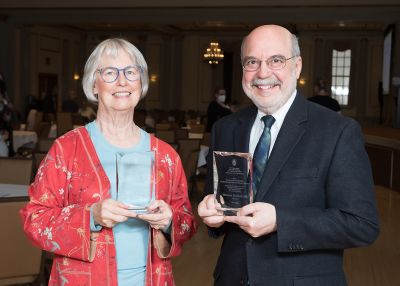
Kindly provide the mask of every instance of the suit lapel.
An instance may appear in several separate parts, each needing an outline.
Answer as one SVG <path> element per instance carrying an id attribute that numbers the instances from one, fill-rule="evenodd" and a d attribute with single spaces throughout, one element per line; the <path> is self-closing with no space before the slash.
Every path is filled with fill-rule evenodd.
<path id="1" fill-rule="evenodd" d="M 297 94 L 295 99 L 286 116 L 280 130 L 272 151 L 269 158 L 262 178 L 261 179 L 260 186 L 255 198 L 255 201 L 262 201 L 268 192 L 271 185 L 280 171 L 282 167 L 288 159 L 298 142 L 299 142 L 305 131 L 304 125 L 303 127 L 301 123 L 307 121 L 308 114 L 306 100 L 301 95 Z"/>
<path id="2" fill-rule="evenodd" d="M 249 152 L 249 142 L 251 129 L 257 114 L 257 108 L 253 105 L 250 109 L 239 118 L 238 123 L 235 129 L 234 134 L 234 151 L 237 152 Z"/>

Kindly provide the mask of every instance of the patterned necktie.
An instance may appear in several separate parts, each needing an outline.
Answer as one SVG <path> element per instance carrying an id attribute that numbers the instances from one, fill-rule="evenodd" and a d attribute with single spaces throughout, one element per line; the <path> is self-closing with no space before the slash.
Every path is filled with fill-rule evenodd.
<path id="1" fill-rule="evenodd" d="M 266 115 L 261 118 L 264 123 L 264 129 L 258 142 L 253 156 L 253 189 L 254 197 L 257 191 L 260 181 L 264 171 L 265 166 L 267 162 L 270 148 L 271 138 L 270 129 L 275 121 L 274 117 L 270 115 Z"/>

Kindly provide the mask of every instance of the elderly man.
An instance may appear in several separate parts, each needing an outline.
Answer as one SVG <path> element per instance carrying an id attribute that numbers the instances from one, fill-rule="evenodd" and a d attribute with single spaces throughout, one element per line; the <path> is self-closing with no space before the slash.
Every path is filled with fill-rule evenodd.
<path id="1" fill-rule="evenodd" d="M 352 247 L 367 246 L 375 240 L 379 232 L 377 211 L 373 188 L 373 183 L 369 161 L 364 148 L 362 133 L 356 122 L 305 100 L 296 90 L 296 82 L 303 67 L 297 38 L 284 28 L 276 25 L 265 25 L 255 29 L 245 38 L 242 45 L 243 90 L 255 105 L 223 118 L 214 125 L 208 161 L 208 170 L 205 197 L 198 207 L 198 212 L 212 237 L 225 236 L 221 251 L 214 273 L 215 285 L 292 285 L 347 285 L 343 269 L 343 249 Z M 214 151 L 248 152 L 253 155 L 254 202 L 239 209 L 236 216 L 222 216 L 212 194 L 213 188 L 212 155 Z"/>

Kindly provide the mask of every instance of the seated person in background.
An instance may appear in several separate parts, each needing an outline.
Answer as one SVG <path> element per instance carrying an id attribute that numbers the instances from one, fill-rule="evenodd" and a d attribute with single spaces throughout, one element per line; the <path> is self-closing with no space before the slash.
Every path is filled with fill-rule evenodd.
<path id="1" fill-rule="evenodd" d="M 328 108 L 336 112 L 341 113 L 341 108 L 337 100 L 331 97 L 328 92 L 327 89 L 325 81 L 321 79 L 319 79 L 315 85 L 314 88 L 315 95 L 307 99 L 309 100 L 316 103 Z"/>
<path id="2" fill-rule="evenodd" d="M 230 108 L 230 110 L 232 113 L 236 112 L 240 109 L 240 105 L 239 102 L 235 101 L 232 101 L 232 102 L 228 104 Z"/>
<path id="3" fill-rule="evenodd" d="M 79 106 L 77 102 L 76 101 L 76 97 L 77 99 L 76 93 L 74 90 L 70 90 L 68 94 L 68 98 L 63 102 L 62 107 L 62 111 L 64 112 L 77 113 L 79 109 Z"/>
<path id="4" fill-rule="evenodd" d="M 43 99 L 41 104 L 43 115 L 43 120 L 47 122 L 54 122 L 56 117 L 56 110 L 57 110 L 55 101 L 58 95 L 57 94 L 57 87 L 54 87 L 52 91 L 50 92 L 44 91 L 42 97 Z"/>
<path id="5" fill-rule="evenodd" d="M 211 102 L 210 103 L 207 110 L 207 125 L 205 130 L 206 132 L 210 132 L 213 125 L 217 120 L 227 115 L 231 114 L 231 111 L 229 106 L 225 104 L 226 97 L 226 93 L 225 89 L 221 88 L 217 88 L 215 91 L 215 99 Z"/>
<path id="6" fill-rule="evenodd" d="M 155 120 L 153 114 L 153 112 L 151 111 L 149 111 L 146 113 L 145 122 L 146 127 L 147 127 L 153 130 L 155 127 Z"/>
<path id="7" fill-rule="evenodd" d="M 26 130 L 30 131 L 34 130 L 35 123 L 35 119 L 37 115 L 38 111 L 37 109 L 30 109 L 27 116 L 26 123 Z"/>
<path id="8" fill-rule="evenodd" d="M 94 120 L 96 117 L 96 113 L 87 101 L 83 101 L 80 108 L 79 108 L 78 112 L 84 119 L 86 123 L 87 123 Z"/>
<path id="9" fill-rule="evenodd" d="M 13 109 L 13 106 L 10 101 L 7 95 L 6 85 L 5 82 L 4 77 L 0 72 L 0 138 L 1 136 L 0 142 L 2 146 L 0 148 L 2 149 L 1 153 L 6 155 L 0 155 L 3 156 L 14 156 L 14 151 L 12 147 L 13 141 L 12 131 L 15 126 L 17 130 L 16 118 L 15 113 Z M 9 150 L 8 146 L 12 146 Z"/>
<path id="10" fill-rule="evenodd" d="M 0 157 L 8 157 L 9 155 L 9 150 L 8 148 L 7 141 L 9 137 L 8 131 L 3 129 L 4 130 L 0 130 Z"/>

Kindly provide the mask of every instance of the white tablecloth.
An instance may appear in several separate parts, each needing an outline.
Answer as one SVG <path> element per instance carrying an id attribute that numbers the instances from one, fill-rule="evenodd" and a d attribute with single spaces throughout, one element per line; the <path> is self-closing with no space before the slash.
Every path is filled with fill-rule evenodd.
<path id="1" fill-rule="evenodd" d="M 189 132 L 188 134 L 188 138 L 191 139 L 202 139 L 203 137 L 203 133 L 193 133 Z"/>
<path id="2" fill-rule="evenodd" d="M 33 143 L 35 146 L 38 140 L 38 137 L 36 133 L 37 132 L 31 131 L 17 130 L 13 130 L 13 148 L 15 152 L 17 151 L 19 147 L 23 146 L 25 144 L 29 143 Z"/>
<path id="3" fill-rule="evenodd" d="M 0 198 L 22 197 L 26 197 L 28 196 L 28 192 L 27 191 L 29 186 L 27 185 L 7 184 L 0 184 Z"/>
<path id="4" fill-rule="evenodd" d="M 197 167 L 201 167 L 205 165 L 206 165 L 206 157 L 208 153 L 209 149 L 209 146 L 204 145 L 200 145 L 200 148 L 198 160 Z"/>
<path id="5" fill-rule="evenodd" d="M 48 138 L 57 138 L 57 126 L 56 124 L 52 124 L 48 135 Z"/>

